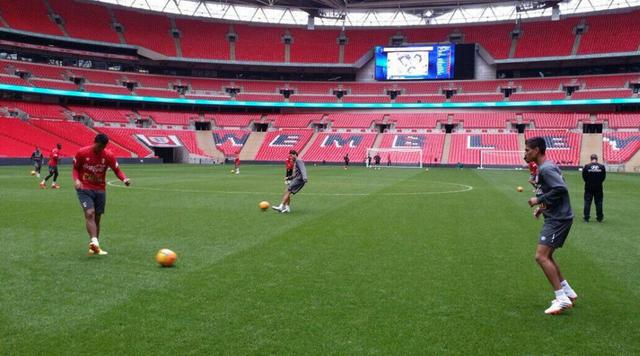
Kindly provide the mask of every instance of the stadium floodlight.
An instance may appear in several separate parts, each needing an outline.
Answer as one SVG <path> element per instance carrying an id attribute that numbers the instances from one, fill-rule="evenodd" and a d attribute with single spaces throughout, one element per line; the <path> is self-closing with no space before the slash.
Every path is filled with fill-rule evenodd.
<path id="1" fill-rule="evenodd" d="M 527 167 L 527 165 L 523 158 L 524 156 L 524 151 L 502 150 L 493 150 L 487 149 L 480 151 L 480 164 L 479 169 L 522 169 Z"/>
<path id="2" fill-rule="evenodd" d="M 367 158 L 365 163 L 366 167 L 371 168 L 383 167 L 390 168 L 423 168 L 423 149 L 414 148 L 416 149 L 408 148 L 369 148 L 367 151 Z M 380 166 L 375 165 L 374 157 L 375 157 L 377 153 L 380 157 Z M 371 163 L 369 163 L 369 155 L 371 158 Z"/>

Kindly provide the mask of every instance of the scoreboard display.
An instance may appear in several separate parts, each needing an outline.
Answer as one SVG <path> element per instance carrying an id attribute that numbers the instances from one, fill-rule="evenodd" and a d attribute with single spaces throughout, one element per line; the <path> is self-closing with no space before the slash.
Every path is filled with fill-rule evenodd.
<path id="1" fill-rule="evenodd" d="M 379 81 L 396 80 L 436 80 L 459 79 L 473 79 L 468 77 L 469 68 L 461 71 L 456 69 L 456 65 L 459 65 L 458 46 L 463 46 L 462 51 L 466 56 L 470 55 L 468 45 L 440 44 L 427 45 L 405 46 L 400 47 L 382 46 L 375 47 L 375 79 Z M 465 67 L 471 65 L 471 72 L 473 72 L 474 53 L 471 51 L 471 57 L 460 60 Z"/>

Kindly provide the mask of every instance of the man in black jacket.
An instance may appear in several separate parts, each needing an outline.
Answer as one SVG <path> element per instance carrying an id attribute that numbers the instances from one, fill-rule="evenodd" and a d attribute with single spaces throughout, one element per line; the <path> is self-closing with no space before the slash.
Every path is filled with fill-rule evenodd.
<path id="1" fill-rule="evenodd" d="M 591 154 L 591 162 L 583 167 L 582 176 L 585 183 L 584 202 L 584 212 L 583 220 L 589 223 L 592 200 L 595 200 L 596 212 L 596 218 L 598 222 L 602 222 L 603 218 L 603 183 L 606 178 L 606 173 L 605 166 L 598 163 L 598 156 L 595 154 Z"/>

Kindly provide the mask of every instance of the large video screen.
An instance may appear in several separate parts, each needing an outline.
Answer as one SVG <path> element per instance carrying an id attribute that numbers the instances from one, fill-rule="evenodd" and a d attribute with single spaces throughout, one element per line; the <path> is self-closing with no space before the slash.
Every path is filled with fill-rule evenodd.
<path id="1" fill-rule="evenodd" d="M 419 46 L 393 47 L 385 47 L 379 46 L 375 48 L 375 80 L 425 80 L 452 79 L 454 75 L 455 49 L 455 45 L 423 45 Z"/>

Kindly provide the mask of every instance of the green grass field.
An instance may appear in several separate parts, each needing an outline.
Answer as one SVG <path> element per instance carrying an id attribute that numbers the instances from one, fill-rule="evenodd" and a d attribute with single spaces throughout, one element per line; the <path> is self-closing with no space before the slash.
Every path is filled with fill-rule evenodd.
<path id="1" fill-rule="evenodd" d="M 87 239 L 81 210 L 72 186 L 69 166 L 61 166 L 61 190 L 40 190 L 28 167 L 0 167 L 0 355 L 147 354 L 382 354 L 520 354 L 623 355 L 640 354 L 640 175 L 609 174 L 605 187 L 605 223 L 582 223 L 582 186 L 578 172 L 565 172 L 577 218 L 566 245 L 555 257 L 580 297 L 574 309 L 557 317 L 543 315 L 554 294 L 533 258 L 541 221 L 534 220 L 526 202 L 530 195 L 525 171 L 481 171 L 474 169 L 390 170 L 374 171 L 361 168 L 309 167 L 309 185 L 294 199 L 290 216 L 257 209 L 261 199 L 276 203 L 284 190 L 282 166 L 243 166 L 240 176 L 229 174 L 230 168 L 174 165 L 124 166 L 134 185 L 130 188 L 110 187 L 100 243 L 110 256 L 87 257 Z M 153 257 L 159 248 L 172 248 L 180 256 L 174 268 L 158 268 Z M 525 187 L 525 193 L 515 192 L 518 185 Z"/>

